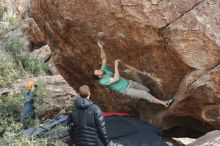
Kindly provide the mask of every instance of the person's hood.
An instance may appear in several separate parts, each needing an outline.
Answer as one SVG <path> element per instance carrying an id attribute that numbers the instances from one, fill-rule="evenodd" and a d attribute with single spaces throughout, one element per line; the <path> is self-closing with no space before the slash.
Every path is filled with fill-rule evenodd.
<path id="1" fill-rule="evenodd" d="M 78 109 L 85 109 L 89 107 L 89 106 L 93 104 L 94 103 L 90 100 L 85 98 L 78 97 L 75 101 L 75 107 Z"/>

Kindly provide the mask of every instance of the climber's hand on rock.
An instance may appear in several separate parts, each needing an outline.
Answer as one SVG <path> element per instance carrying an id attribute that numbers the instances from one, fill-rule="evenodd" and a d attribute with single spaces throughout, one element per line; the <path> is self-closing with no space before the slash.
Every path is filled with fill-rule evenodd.
<path id="1" fill-rule="evenodd" d="M 119 63 L 118 64 L 123 62 L 119 59 L 117 59 L 114 61 Z"/>
<path id="2" fill-rule="evenodd" d="M 99 48 L 103 48 L 104 43 L 100 41 L 97 42 L 97 43 L 99 47 Z"/>
<path id="3" fill-rule="evenodd" d="M 119 66 L 118 65 L 120 61 L 119 60 L 115 60 L 115 66 Z"/>

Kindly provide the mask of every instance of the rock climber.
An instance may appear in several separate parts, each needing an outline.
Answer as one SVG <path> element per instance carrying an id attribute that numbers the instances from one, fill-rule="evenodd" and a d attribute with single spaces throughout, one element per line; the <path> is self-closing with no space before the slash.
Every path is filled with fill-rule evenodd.
<path id="1" fill-rule="evenodd" d="M 168 108 L 169 107 L 170 107 L 174 100 L 174 98 L 166 101 L 162 101 L 156 98 L 148 92 L 151 91 L 146 87 L 134 81 L 125 79 L 126 78 L 121 77 L 119 71 L 118 66 L 121 61 L 119 60 L 115 60 L 114 66 L 115 64 L 114 70 L 114 74 L 107 66 L 107 57 L 105 51 L 104 52 L 103 42 L 99 41 L 98 42 L 98 47 L 100 48 L 102 64 L 101 69 L 95 70 L 93 76 L 94 79 L 99 80 L 99 83 L 103 86 L 107 88 L 111 89 L 115 91 L 134 98 L 144 99 L 152 103 L 154 103 L 162 105 Z"/>

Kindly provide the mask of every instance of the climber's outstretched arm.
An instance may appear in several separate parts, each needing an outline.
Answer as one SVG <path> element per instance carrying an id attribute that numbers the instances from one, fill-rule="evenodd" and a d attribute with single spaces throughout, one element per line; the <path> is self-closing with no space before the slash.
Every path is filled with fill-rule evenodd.
<path id="1" fill-rule="evenodd" d="M 98 45 L 100 49 L 101 55 L 102 65 L 106 65 L 107 61 L 107 57 L 105 52 L 103 48 L 103 43 L 99 41 L 98 40 Z"/>
<path id="2" fill-rule="evenodd" d="M 111 80 L 108 82 L 113 83 L 119 80 L 120 79 L 120 75 L 118 67 L 118 65 L 120 61 L 121 60 L 115 60 L 115 68 L 114 72 L 115 70 L 114 77 L 109 79 Z"/>

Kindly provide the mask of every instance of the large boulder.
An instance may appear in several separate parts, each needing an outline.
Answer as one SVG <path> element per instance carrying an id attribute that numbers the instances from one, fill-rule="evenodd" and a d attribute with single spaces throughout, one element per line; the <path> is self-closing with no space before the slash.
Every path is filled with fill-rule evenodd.
<path id="1" fill-rule="evenodd" d="M 220 142 L 220 131 L 218 130 L 214 130 L 216 131 L 212 131 L 201 137 L 196 140 L 192 143 L 186 146 L 219 146 Z"/>
<path id="2" fill-rule="evenodd" d="M 195 71 L 186 76 L 186 78 L 181 82 L 179 91 L 176 95 L 176 100 L 170 110 L 173 114 L 175 114 L 179 116 L 190 116 L 200 120 L 219 129 L 220 129 L 220 118 L 219 120 L 220 108 L 219 104 L 220 102 L 220 96 L 219 92 L 220 86 L 220 64 L 209 71 L 205 72 L 197 71 Z"/>
<path id="3" fill-rule="evenodd" d="M 45 45 L 43 46 L 38 49 L 37 49 L 32 52 L 31 53 L 32 56 L 39 59 L 44 61 L 44 62 L 48 64 L 50 74 L 54 75 L 58 75 L 59 73 L 55 65 L 54 64 L 52 56 L 50 49 L 51 48 L 47 45 Z"/>
<path id="4" fill-rule="evenodd" d="M 59 73 L 55 65 L 54 64 L 52 56 L 47 63 L 48 63 L 50 73 L 53 75 L 59 75 Z"/>
<path id="5" fill-rule="evenodd" d="M 32 47 L 38 46 L 36 47 L 42 46 L 47 44 L 47 42 L 44 35 L 36 23 L 33 18 L 28 18 L 24 20 L 23 20 L 21 24 L 21 28 L 25 35 L 27 35 L 29 39 L 33 44 L 34 46 Z"/>
<path id="6" fill-rule="evenodd" d="M 40 48 L 35 50 L 32 52 L 31 53 L 32 56 L 37 58 L 40 59 L 41 59 L 45 62 L 49 60 L 51 56 L 51 54 L 50 47 L 47 45 L 45 45 L 41 47 Z"/>
<path id="7" fill-rule="evenodd" d="M 138 115 L 143 119 L 151 123 L 165 128 L 180 127 L 186 127 L 198 129 L 207 129 L 219 128 L 219 112 L 220 96 L 219 92 L 220 86 L 220 70 L 218 65 L 220 62 L 220 48 L 219 9 L 220 5 L 219 0 L 174 0 L 170 1 L 162 0 L 151 0 L 146 1 L 136 0 L 94 0 L 90 1 L 86 0 L 65 1 L 43 0 L 31 0 L 31 14 L 44 34 L 49 43 L 53 55 L 54 63 L 59 71 L 72 87 L 77 88 L 84 83 L 92 87 L 93 99 L 101 105 L 104 110 L 113 111 L 124 111 Z M 127 78 L 135 80 L 149 87 L 153 95 L 162 100 L 166 100 L 176 96 L 176 101 L 169 111 L 162 107 L 151 104 L 143 100 L 137 100 L 129 98 L 103 88 L 97 82 L 92 80 L 91 77 L 93 70 L 99 67 L 101 60 L 99 59 L 100 53 L 96 43 L 97 41 L 97 33 L 104 32 L 105 48 L 108 58 L 108 65 L 113 69 L 113 61 L 119 58 L 138 69 L 146 71 L 152 78 L 132 71 L 129 75 L 121 74 Z"/>

